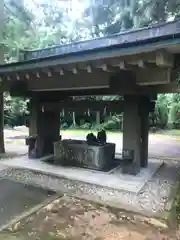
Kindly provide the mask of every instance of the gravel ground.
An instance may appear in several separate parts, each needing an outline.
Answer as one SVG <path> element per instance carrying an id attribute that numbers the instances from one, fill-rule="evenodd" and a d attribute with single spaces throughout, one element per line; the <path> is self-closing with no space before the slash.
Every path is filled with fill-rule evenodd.
<path id="1" fill-rule="evenodd" d="M 9 168 L 0 170 L 0 178 L 6 178 L 11 179 L 22 182 L 28 184 L 38 185 L 42 187 L 57 191 L 63 192 L 68 194 L 95 201 L 105 202 L 103 203 L 125 209 L 130 211 L 137 212 L 151 216 L 159 215 L 159 212 L 163 212 L 169 202 L 173 196 L 173 191 L 176 185 L 178 174 L 179 169 L 180 171 L 180 162 L 176 161 L 172 161 L 170 162 L 165 162 L 165 163 L 148 183 L 144 187 L 137 195 L 133 193 L 129 192 L 114 190 L 97 186 L 69 180 L 50 176 L 27 170 L 21 169 L 15 169 Z"/>

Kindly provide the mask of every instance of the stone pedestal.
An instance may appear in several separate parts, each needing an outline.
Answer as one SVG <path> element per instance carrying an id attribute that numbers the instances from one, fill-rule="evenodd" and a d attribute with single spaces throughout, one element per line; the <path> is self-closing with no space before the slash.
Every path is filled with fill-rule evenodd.
<path id="1" fill-rule="evenodd" d="M 148 117 L 149 111 L 148 104 L 148 100 L 146 97 L 134 95 L 128 95 L 124 96 L 124 109 L 123 132 L 123 152 L 131 152 L 132 154 L 131 153 L 132 160 L 124 163 L 123 172 L 124 173 L 135 175 L 139 173 L 141 167 L 145 167 L 147 166 L 148 158 Z"/>
<path id="2" fill-rule="evenodd" d="M 36 100 L 32 99 L 31 101 L 30 108 L 30 122 L 29 135 L 33 137 L 36 136 L 36 138 L 33 149 L 29 145 L 29 157 L 38 158 L 42 157 L 46 155 L 54 153 L 53 152 L 53 143 L 58 140 L 59 140 L 60 120 L 60 113 L 59 109 L 56 109 L 52 108 L 52 110 L 48 110 L 43 109 L 43 105 L 39 102 Z"/>

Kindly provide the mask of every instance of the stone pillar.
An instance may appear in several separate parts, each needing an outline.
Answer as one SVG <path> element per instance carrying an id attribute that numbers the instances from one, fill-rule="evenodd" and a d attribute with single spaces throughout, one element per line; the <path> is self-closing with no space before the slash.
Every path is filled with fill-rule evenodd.
<path id="1" fill-rule="evenodd" d="M 144 96 L 142 96 L 140 101 L 141 101 L 140 113 L 141 121 L 141 167 L 147 167 L 148 163 L 148 143 L 149 125 L 149 121 L 148 119 L 149 115 L 150 103 L 150 99 L 148 97 Z"/>
<path id="2" fill-rule="evenodd" d="M 125 95 L 124 98 L 124 107 L 123 128 L 123 156 L 124 160 L 123 173 L 125 173 L 135 175 L 139 173 L 140 171 L 141 163 L 140 158 L 141 160 L 141 126 L 140 109 L 140 101 L 139 96 L 133 95 Z M 132 153 L 133 159 L 132 163 L 129 158 L 129 161 L 128 159 L 128 155 Z"/>
<path id="3" fill-rule="evenodd" d="M 38 119 L 40 112 L 40 103 L 35 99 L 31 99 L 29 105 L 30 116 L 29 117 L 29 136 L 36 136 L 38 133 L 37 126 L 38 128 Z"/>
<path id="4" fill-rule="evenodd" d="M 30 122 L 29 135 L 36 138 L 34 149 L 29 150 L 29 157 L 38 158 L 53 153 L 53 144 L 54 142 L 59 140 L 60 120 L 60 110 L 56 108 L 54 108 L 46 110 L 38 100 L 33 99 L 31 100 L 30 109 Z"/>
<path id="5" fill-rule="evenodd" d="M 141 167 L 147 167 L 148 163 L 148 141 L 149 123 L 148 119 L 150 106 L 150 100 L 148 96 L 140 96 L 126 95 L 124 98 L 124 109 L 123 132 L 123 149 L 126 154 L 126 150 L 130 150 L 132 153 L 134 159 L 132 163 L 130 160 L 124 159 L 124 163 L 123 172 L 126 173 L 132 174 L 136 174 L 139 172 Z"/>

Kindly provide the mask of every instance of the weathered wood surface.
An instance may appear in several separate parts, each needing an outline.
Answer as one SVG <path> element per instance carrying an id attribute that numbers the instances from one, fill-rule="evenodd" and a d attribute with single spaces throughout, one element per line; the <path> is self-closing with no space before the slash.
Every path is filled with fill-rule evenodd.
<path id="1" fill-rule="evenodd" d="M 57 46 L 53 48 L 43 49 L 26 53 L 31 55 L 26 55 L 26 61 L 4 65 L 0 65 L 0 80 L 7 85 L 7 87 L 12 88 L 12 82 L 23 81 L 27 83 L 27 95 L 31 91 L 64 91 L 71 95 L 73 94 L 68 91 L 74 91 L 74 94 L 80 91 L 86 91 L 90 90 L 101 94 L 101 90 L 107 93 L 114 94 L 122 94 L 143 92 L 143 90 L 156 93 L 159 91 L 173 92 L 171 91 L 179 92 L 179 88 L 173 88 L 171 87 L 174 76 L 171 72 L 175 65 L 175 57 L 180 49 L 180 19 L 172 22 L 153 26 L 146 28 L 102 38 L 60 46 Z M 152 84 L 154 88 L 143 88 L 144 85 L 148 87 Z M 164 88 L 158 85 L 165 85 L 170 87 Z M 171 47 L 173 51 L 169 53 Z M 116 80 L 111 79 L 115 76 Z M 21 51 L 21 58 L 23 53 Z M 156 84 L 157 88 L 154 87 Z"/>

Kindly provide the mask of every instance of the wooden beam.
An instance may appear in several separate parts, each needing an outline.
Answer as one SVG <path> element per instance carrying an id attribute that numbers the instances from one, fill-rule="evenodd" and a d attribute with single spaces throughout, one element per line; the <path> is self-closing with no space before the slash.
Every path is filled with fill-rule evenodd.
<path id="1" fill-rule="evenodd" d="M 36 74 L 37 79 L 38 78 L 40 78 L 40 75 L 38 71 Z"/>
<path id="2" fill-rule="evenodd" d="M 49 69 L 47 73 L 48 77 L 52 77 L 52 73 Z"/>
<path id="3" fill-rule="evenodd" d="M 58 75 L 63 76 L 65 73 L 64 68 L 60 66 L 55 66 L 57 67 L 52 68 L 53 75 L 55 73 L 56 74 L 60 74 Z"/>
<path id="4" fill-rule="evenodd" d="M 117 70 L 117 67 L 113 67 L 112 65 L 109 65 L 105 63 L 101 64 L 103 65 L 98 65 L 94 67 L 97 68 L 101 69 L 105 72 L 117 72 L 118 68 Z"/>
<path id="5" fill-rule="evenodd" d="M 155 67 L 157 68 L 146 68 L 139 70 L 136 71 L 136 83 L 141 86 L 154 85 L 162 84 L 166 84 L 171 82 L 171 73 L 172 69 L 170 68 L 161 68 Z"/>
<path id="6" fill-rule="evenodd" d="M 74 74 L 78 74 L 78 71 L 76 67 L 75 67 L 73 68 L 72 69 L 72 73 Z"/>
<path id="7" fill-rule="evenodd" d="M 174 58 L 172 54 L 167 52 L 167 51 L 162 49 L 162 50 L 157 51 L 156 54 L 156 65 L 160 67 L 167 67 L 172 68 L 174 65 Z"/>
<path id="8" fill-rule="evenodd" d="M 29 73 L 31 77 L 30 79 L 32 80 L 33 79 L 33 75 L 37 76 L 36 75 L 37 71 L 40 73 L 41 77 L 41 78 L 45 78 L 45 77 L 49 79 L 52 78 L 53 72 L 54 74 L 54 69 L 52 68 L 48 68 L 44 69 L 38 68 L 40 69 L 34 69 L 30 72 Z"/>
<path id="9" fill-rule="evenodd" d="M 102 111 L 106 108 L 113 111 L 122 112 L 123 110 L 123 101 L 90 101 L 86 100 L 78 101 L 70 101 L 66 100 L 68 101 L 54 102 L 42 102 L 41 105 L 45 110 L 49 111 L 53 108 L 65 109 L 68 111 L 73 111 L 80 110 L 83 112 L 88 110 L 86 109 L 90 109 L 92 111 Z"/>
<path id="10" fill-rule="evenodd" d="M 131 70 L 132 68 L 133 67 L 126 62 L 127 61 L 121 60 L 120 62 L 112 65 L 112 66 L 117 67 L 121 70 Z"/>
<path id="11" fill-rule="evenodd" d="M 84 62 L 85 63 L 80 63 L 78 64 L 78 68 L 80 72 L 82 71 L 88 73 L 93 73 L 93 67 L 90 63 Z"/>
<path id="12" fill-rule="evenodd" d="M 61 76 L 58 72 L 53 72 L 52 78 L 48 78 L 46 74 L 44 73 L 43 72 L 39 81 L 36 80 L 38 79 L 32 77 L 28 82 L 29 89 L 32 91 L 66 91 L 70 90 L 91 89 L 109 88 L 109 83 L 110 73 L 99 71 L 101 70 L 94 69 L 94 71 L 90 74 L 85 70 L 80 71 L 78 74 L 73 74 L 68 71 L 68 72 Z"/>
<path id="13" fill-rule="evenodd" d="M 117 64 L 113 64 L 114 67 L 119 67 L 120 71 L 121 70 L 136 71 L 139 68 L 145 68 L 149 67 L 148 62 L 147 64 L 144 60 L 141 59 L 137 60 L 138 61 L 131 63 L 133 62 L 127 62 L 123 60 L 122 60 L 118 63 Z"/>
<path id="14" fill-rule="evenodd" d="M 29 80 L 30 78 L 30 76 L 27 72 L 25 75 L 25 78 Z"/>
<path id="15" fill-rule="evenodd" d="M 16 74 L 16 80 L 20 80 L 20 78 L 19 74 Z"/>
<path id="16" fill-rule="evenodd" d="M 86 69 L 88 73 L 92 73 L 92 67 L 89 65 L 88 64 Z"/>
<path id="17" fill-rule="evenodd" d="M 124 111 L 124 107 L 123 109 L 124 104 L 123 103 L 125 102 L 121 101 L 117 101 L 117 104 L 116 101 L 108 101 L 110 102 L 106 104 L 106 111 L 111 112 L 112 111 L 113 112 L 120 113 Z"/>
<path id="18" fill-rule="evenodd" d="M 62 77 L 64 75 L 64 71 L 61 67 L 59 71 L 59 72 Z"/>
<path id="19" fill-rule="evenodd" d="M 150 62 L 155 63 L 156 59 L 156 52 L 151 52 L 147 53 L 142 53 L 134 55 L 128 56 L 115 57 L 107 60 L 108 64 L 114 66 L 121 66 L 121 69 L 134 70 L 136 69 L 139 61 L 144 61 L 144 63 L 148 63 Z"/>
<path id="20" fill-rule="evenodd" d="M 145 61 L 141 59 L 137 62 L 137 66 L 140 68 L 145 68 L 146 66 Z"/>

